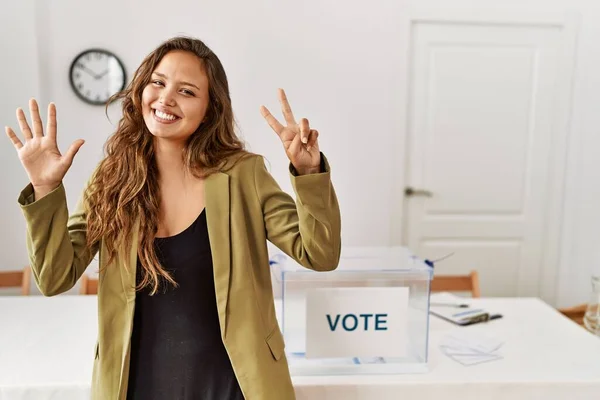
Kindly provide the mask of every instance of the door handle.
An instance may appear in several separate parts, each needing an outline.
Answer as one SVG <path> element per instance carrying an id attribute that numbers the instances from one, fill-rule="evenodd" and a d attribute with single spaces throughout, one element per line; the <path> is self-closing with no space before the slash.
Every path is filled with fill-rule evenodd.
<path id="1" fill-rule="evenodd" d="M 431 197 L 434 195 L 431 191 L 423 189 L 417 189 L 410 187 L 406 187 L 405 190 L 405 196 L 409 197 L 416 196 Z"/>

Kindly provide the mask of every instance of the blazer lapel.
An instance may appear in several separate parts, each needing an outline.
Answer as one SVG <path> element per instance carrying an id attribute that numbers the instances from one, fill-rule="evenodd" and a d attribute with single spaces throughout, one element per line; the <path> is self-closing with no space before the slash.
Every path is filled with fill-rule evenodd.
<path id="1" fill-rule="evenodd" d="M 126 377 L 125 370 L 125 366 L 128 365 L 128 360 L 130 348 L 130 341 L 133 323 L 135 309 L 136 289 L 136 279 L 138 244 L 140 222 L 139 217 L 134 223 L 131 233 L 131 247 L 128 253 L 124 251 L 120 257 L 117 257 L 117 267 L 120 272 L 126 304 L 125 305 L 126 320 L 130 322 L 129 329 L 123 329 L 124 338 L 122 343 L 124 343 L 121 350 L 121 367 L 119 381 L 119 393 L 126 384 L 124 380 Z"/>
<path id="2" fill-rule="evenodd" d="M 227 174 L 219 172 L 211 175 L 205 181 L 205 208 L 212 256 L 218 314 L 219 318 L 222 338 L 224 339 L 226 334 L 227 316 L 227 304 L 229 292 L 229 286 L 231 270 L 230 239 L 230 204 L 229 177 Z"/>

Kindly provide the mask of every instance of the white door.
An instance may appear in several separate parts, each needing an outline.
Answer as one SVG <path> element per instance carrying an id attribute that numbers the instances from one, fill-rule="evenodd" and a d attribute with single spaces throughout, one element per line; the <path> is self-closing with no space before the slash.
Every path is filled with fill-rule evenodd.
<path id="1" fill-rule="evenodd" d="M 407 171 L 404 204 L 405 209 L 404 240 L 406 245 L 419 256 L 432 259 L 454 252 L 453 256 L 436 265 L 436 274 L 461 274 L 478 269 L 483 296 L 552 296 L 557 255 L 555 245 L 560 227 L 560 208 L 562 197 L 562 170 L 554 167 L 564 161 L 564 146 L 568 117 L 574 34 L 568 18 L 541 16 L 534 11 L 529 18 L 523 14 L 524 7 L 517 12 L 484 15 L 466 11 L 421 11 L 412 16 L 410 32 L 410 91 L 408 99 Z"/>

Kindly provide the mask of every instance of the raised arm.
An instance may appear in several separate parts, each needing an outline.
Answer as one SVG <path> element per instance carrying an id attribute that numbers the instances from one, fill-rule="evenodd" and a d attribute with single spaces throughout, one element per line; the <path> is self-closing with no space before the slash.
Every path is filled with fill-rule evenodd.
<path id="1" fill-rule="evenodd" d="M 97 251 L 97 246 L 91 249 L 86 246 L 86 214 L 82 196 L 73 214 L 69 216 L 65 192 L 62 181 L 73 162 L 74 157 L 84 141 L 79 139 L 73 143 L 64 155 L 60 153 L 57 144 L 57 128 L 56 109 L 53 103 L 48 106 L 47 129 L 44 133 L 37 103 L 32 99 L 29 103 L 33 130 L 29 125 L 22 109 L 17 109 L 17 118 L 24 142 L 20 139 L 10 127 L 6 127 L 6 133 L 16 149 L 19 158 L 31 182 L 21 193 L 18 199 L 27 224 L 27 246 L 34 279 L 41 292 L 49 297 L 71 289 L 83 273 Z"/>
<path id="2" fill-rule="evenodd" d="M 265 167 L 264 162 L 258 160 L 255 166 L 255 185 L 263 211 L 268 240 L 305 267 L 321 271 L 333 270 L 338 266 L 341 249 L 341 219 L 338 201 L 331 181 L 329 164 L 319 148 L 317 131 L 310 128 L 308 120 L 304 118 L 297 124 L 284 91 L 279 89 L 279 98 L 286 125 L 281 124 L 269 111 L 265 106 L 261 107 L 261 114 L 281 140 L 290 162 L 290 176 L 296 196 L 296 203 L 289 195 L 282 191 Z"/>

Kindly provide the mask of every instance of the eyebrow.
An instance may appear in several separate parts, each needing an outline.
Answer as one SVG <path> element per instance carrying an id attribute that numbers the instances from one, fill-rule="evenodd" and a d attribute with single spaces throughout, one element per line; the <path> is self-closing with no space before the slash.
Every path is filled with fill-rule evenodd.
<path id="1" fill-rule="evenodd" d="M 185 85 L 191 86 L 197 88 L 195 89 L 201 90 L 198 86 L 189 82 L 181 81 L 177 83 L 179 83 Z M 161 73 L 157 72 L 153 72 L 153 74 L 154 74 L 165 79 L 167 79 L 167 76 Z"/>

